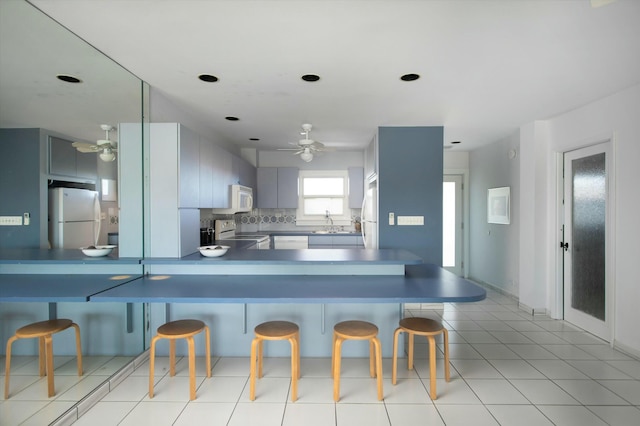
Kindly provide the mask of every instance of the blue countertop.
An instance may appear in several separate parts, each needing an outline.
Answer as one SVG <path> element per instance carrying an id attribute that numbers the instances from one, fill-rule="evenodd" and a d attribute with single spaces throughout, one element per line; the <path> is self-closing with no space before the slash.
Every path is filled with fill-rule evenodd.
<path id="1" fill-rule="evenodd" d="M 142 302 L 165 303 L 416 303 L 471 302 L 484 299 L 487 295 L 484 289 L 435 265 L 425 264 L 407 267 L 406 276 L 375 276 L 273 275 L 261 276 L 247 275 L 172 275 L 168 276 L 148 275 L 93 296 L 89 300 L 99 302 Z"/>
<path id="2" fill-rule="evenodd" d="M 101 257 L 91 257 L 84 255 L 80 249 L 0 249 L 0 268 L 3 263 L 6 264 L 51 263 L 62 264 L 66 263 L 71 264 L 140 264 L 140 258 L 121 258 L 117 256 L 117 251 L 115 250 L 110 255 Z"/>
<path id="3" fill-rule="evenodd" d="M 0 301 L 5 302 L 87 302 L 94 295 L 139 278 L 141 275 L 98 275 L 76 274 L 0 274 Z"/>
<path id="4" fill-rule="evenodd" d="M 249 250 L 236 250 L 230 249 L 224 256 L 213 258 L 204 257 L 199 252 L 191 254 L 181 258 L 149 258 L 141 260 L 143 264 L 175 264 L 186 265 L 190 264 L 207 265 L 219 264 L 270 265 L 290 265 L 311 264 L 334 265 L 332 264 L 351 265 L 413 265 L 422 263 L 422 259 L 406 250 L 388 249 L 369 250 L 365 249 L 333 249 Z"/>

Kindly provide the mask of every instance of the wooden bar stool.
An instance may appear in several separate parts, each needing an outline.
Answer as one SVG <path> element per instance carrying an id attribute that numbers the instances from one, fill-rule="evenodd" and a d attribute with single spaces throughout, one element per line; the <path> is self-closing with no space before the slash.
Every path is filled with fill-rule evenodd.
<path id="1" fill-rule="evenodd" d="M 153 398 L 155 357 L 155 346 L 157 341 L 161 339 L 169 339 L 170 347 L 170 377 L 175 376 L 175 347 L 176 339 L 186 339 L 188 346 L 189 378 L 190 378 L 190 400 L 196 400 L 195 371 L 195 343 L 193 337 L 204 330 L 206 343 L 205 349 L 206 359 L 207 377 L 211 378 L 210 339 L 210 332 L 208 326 L 203 322 L 199 320 L 186 319 L 184 320 L 178 320 L 166 323 L 158 328 L 156 336 L 151 340 L 150 357 L 149 390 L 149 398 Z"/>
<path id="2" fill-rule="evenodd" d="M 11 349 L 13 342 L 19 339 L 34 338 L 39 338 L 39 372 L 40 376 L 47 375 L 48 393 L 48 397 L 55 396 L 54 381 L 54 375 L 53 352 L 52 335 L 65 330 L 71 327 L 75 327 L 76 341 L 77 367 L 79 376 L 83 375 L 82 366 L 81 339 L 79 326 L 68 319 L 54 319 L 33 323 L 19 328 L 14 335 L 8 340 L 6 350 L 5 397 L 7 400 L 9 393 L 9 384 L 11 353 Z"/>
<path id="3" fill-rule="evenodd" d="M 258 370 L 257 373 L 258 378 L 262 378 L 263 374 L 263 344 L 264 340 L 288 340 L 291 345 L 291 367 L 292 387 L 291 398 L 294 403 L 297 399 L 297 381 L 300 376 L 299 328 L 297 324 L 286 321 L 270 321 L 257 325 L 254 330 L 255 336 L 252 342 L 251 351 L 250 384 L 250 400 L 255 401 L 256 362 Z"/>
<path id="4" fill-rule="evenodd" d="M 370 373 L 371 377 L 377 377 L 377 382 L 378 400 L 383 400 L 381 343 L 377 337 L 378 329 L 374 324 L 364 321 L 352 320 L 338 323 L 334 326 L 332 358 L 332 374 L 334 381 L 334 401 L 339 401 L 340 395 L 341 348 L 342 344 L 345 340 L 369 340 L 370 358 Z"/>
<path id="5" fill-rule="evenodd" d="M 394 332 L 393 355 L 392 378 L 392 384 L 396 385 L 397 367 L 397 355 L 398 337 L 401 332 L 406 332 L 409 336 L 408 361 L 408 369 L 413 370 L 414 335 L 418 335 L 427 337 L 429 345 L 430 386 L 430 396 L 432 400 L 436 400 L 436 349 L 435 336 L 443 333 L 444 343 L 445 367 L 445 378 L 448 383 L 450 379 L 449 355 L 448 340 L 448 330 L 439 322 L 431 319 L 416 317 L 410 317 L 400 320 L 399 326 Z"/>

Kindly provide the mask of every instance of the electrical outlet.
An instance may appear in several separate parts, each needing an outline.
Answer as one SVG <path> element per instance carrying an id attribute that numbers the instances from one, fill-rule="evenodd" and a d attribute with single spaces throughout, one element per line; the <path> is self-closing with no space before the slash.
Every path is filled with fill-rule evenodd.
<path id="1" fill-rule="evenodd" d="M 22 216 L 0 216 L 0 226 L 22 226 L 23 222 L 23 220 Z"/>
<path id="2" fill-rule="evenodd" d="M 404 225 L 405 226 L 417 226 L 424 225 L 424 216 L 398 216 L 397 220 L 398 226 Z"/>

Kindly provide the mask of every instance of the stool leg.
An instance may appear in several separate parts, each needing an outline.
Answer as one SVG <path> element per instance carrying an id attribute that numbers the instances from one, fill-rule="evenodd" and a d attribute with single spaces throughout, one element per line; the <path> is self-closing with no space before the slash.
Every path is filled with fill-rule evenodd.
<path id="1" fill-rule="evenodd" d="M 211 369 L 210 338 L 210 331 L 208 327 L 209 326 L 205 326 L 205 337 L 206 345 L 205 349 L 206 359 L 207 377 L 210 378 L 212 373 Z"/>
<path id="2" fill-rule="evenodd" d="M 296 354 L 297 364 L 298 378 L 302 377 L 301 376 L 300 357 L 300 335 L 298 331 L 295 336 L 297 344 L 296 346 L 297 352 Z"/>
<path id="3" fill-rule="evenodd" d="M 195 382 L 196 378 L 195 371 L 195 343 L 192 336 L 186 338 L 188 346 L 188 356 L 189 370 L 190 392 L 190 400 L 196 400 L 196 389 Z"/>
<path id="4" fill-rule="evenodd" d="M 448 334 L 448 330 L 444 328 L 443 327 L 444 340 L 444 344 L 445 366 L 445 378 L 448 383 L 450 380 L 450 374 L 449 355 Z"/>
<path id="5" fill-rule="evenodd" d="M 8 399 L 9 391 L 10 365 L 11 357 L 11 350 L 13 342 L 19 338 L 14 335 L 8 340 L 6 350 L 5 384 L 4 397 L 6 399 Z"/>
<path id="6" fill-rule="evenodd" d="M 262 378 L 263 376 L 263 341 L 264 340 L 260 339 L 258 345 L 258 362 L 257 360 L 258 366 L 258 378 Z"/>
<path id="7" fill-rule="evenodd" d="M 335 365 L 335 354 L 336 340 L 337 338 L 335 333 L 333 333 L 332 344 L 332 357 L 331 372 L 332 378 L 334 377 Z"/>
<path id="8" fill-rule="evenodd" d="M 412 370 L 414 365 L 414 334 L 410 331 L 406 334 L 408 334 L 409 341 L 408 352 L 408 370 Z"/>
<path id="9" fill-rule="evenodd" d="M 335 342 L 333 353 L 334 351 L 334 366 L 333 370 L 334 388 L 334 401 L 337 402 L 339 401 L 340 391 L 339 392 L 340 386 L 341 352 L 341 346 L 343 342 L 343 338 L 334 338 Z"/>
<path id="10" fill-rule="evenodd" d="M 383 400 L 383 381 L 382 366 L 381 347 L 380 340 L 376 337 L 371 340 L 374 347 L 375 347 L 376 359 L 376 368 L 377 382 L 378 400 Z"/>
<path id="11" fill-rule="evenodd" d="M 170 341 L 170 375 L 171 377 L 175 376 L 175 359 L 176 347 L 176 343 L 175 339 L 169 339 Z"/>
<path id="12" fill-rule="evenodd" d="M 370 354 L 369 358 L 370 364 L 370 375 L 372 378 L 375 377 L 375 360 L 374 349 L 374 345 L 372 340 L 369 340 L 369 350 Z"/>
<path id="13" fill-rule="evenodd" d="M 255 400 L 255 385 L 256 377 L 257 347 L 259 343 L 260 339 L 256 337 L 253 339 L 251 347 L 251 354 L 250 359 L 251 357 L 250 376 L 250 399 L 251 401 Z"/>
<path id="14" fill-rule="evenodd" d="M 392 384 L 394 385 L 396 384 L 397 374 L 397 365 L 398 345 L 398 341 L 399 335 L 402 331 L 402 329 L 401 328 L 397 328 L 394 333 L 393 343 L 393 347 L 392 370 Z"/>
<path id="15" fill-rule="evenodd" d="M 159 338 L 158 336 L 153 336 L 150 347 L 150 351 L 149 374 L 149 398 L 152 399 L 154 391 L 154 379 L 155 357 L 155 347 L 156 343 Z"/>
<path id="16" fill-rule="evenodd" d="M 44 337 L 45 341 L 45 353 L 47 376 L 48 392 L 48 396 L 51 397 L 55 395 L 54 382 L 54 372 L 53 353 L 52 336 L 48 335 Z"/>
<path id="17" fill-rule="evenodd" d="M 291 344 L 291 352 L 292 386 L 291 398 L 294 403 L 297 399 L 297 382 L 299 374 L 298 365 L 297 352 L 298 354 L 298 343 L 295 335 L 294 337 L 290 338 L 289 340 Z"/>
<path id="18" fill-rule="evenodd" d="M 81 338 L 80 333 L 80 329 L 78 325 L 72 322 L 71 326 L 75 328 L 76 344 L 77 360 L 78 376 L 82 376 L 83 374 L 82 361 Z"/>
<path id="19" fill-rule="evenodd" d="M 429 345 L 429 357 L 430 379 L 430 396 L 433 401 L 437 398 L 436 393 L 436 345 L 434 337 L 430 335 L 431 336 L 427 336 Z"/>
<path id="20" fill-rule="evenodd" d="M 46 375 L 46 354 L 45 341 L 44 337 L 41 337 L 37 340 L 39 340 L 39 375 L 42 377 Z"/>

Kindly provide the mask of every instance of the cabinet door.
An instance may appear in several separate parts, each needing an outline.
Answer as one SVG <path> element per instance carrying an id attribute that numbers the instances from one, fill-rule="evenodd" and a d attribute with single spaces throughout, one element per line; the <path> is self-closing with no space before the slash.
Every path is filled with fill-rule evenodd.
<path id="1" fill-rule="evenodd" d="M 256 168 L 251 164 L 247 161 L 239 156 L 233 155 L 232 160 L 234 183 L 236 183 L 247 187 L 254 188 L 256 187 Z"/>
<path id="2" fill-rule="evenodd" d="M 364 195 L 364 169 L 360 167 L 348 167 L 349 185 L 349 208 L 354 209 L 358 209 L 362 207 L 362 203 Z"/>
<path id="3" fill-rule="evenodd" d="M 282 168 L 278 168 L 277 179 L 277 208 L 298 208 L 298 185 L 299 169 L 294 167 L 284 167 Z"/>
<path id="4" fill-rule="evenodd" d="M 199 172 L 199 208 L 213 208 L 213 152 L 214 154 L 213 145 L 208 141 L 202 138 L 200 145 Z"/>
<path id="5" fill-rule="evenodd" d="M 103 161 L 99 159 L 98 154 L 90 153 L 84 154 L 76 151 L 76 176 L 82 178 L 86 178 L 94 180 L 98 179 L 97 178 L 97 161 Z"/>
<path id="6" fill-rule="evenodd" d="M 51 136 L 49 140 L 49 173 L 52 174 L 68 176 L 77 176 L 77 171 L 76 154 L 77 150 L 71 145 L 71 141 L 66 140 Z M 86 155 L 91 155 L 95 156 L 97 154 L 87 153 Z"/>
<path id="7" fill-rule="evenodd" d="M 199 205 L 199 183 L 200 179 L 199 166 L 199 154 L 200 150 L 199 143 L 199 136 L 194 132 L 180 125 L 179 144 L 179 207 L 186 208 L 197 208 Z"/>
<path id="8" fill-rule="evenodd" d="M 308 237 L 308 242 L 309 248 L 331 248 L 333 243 L 331 235 L 312 235 Z"/>
<path id="9" fill-rule="evenodd" d="M 213 177 L 212 181 L 213 191 L 213 208 L 230 208 L 230 185 L 233 184 L 232 175 L 232 154 L 219 147 L 214 146 L 213 155 Z"/>
<path id="10" fill-rule="evenodd" d="M 257 191 L 256 208 L 278 208 L 278 168 L 268 167 L 257 168 Z"/>

